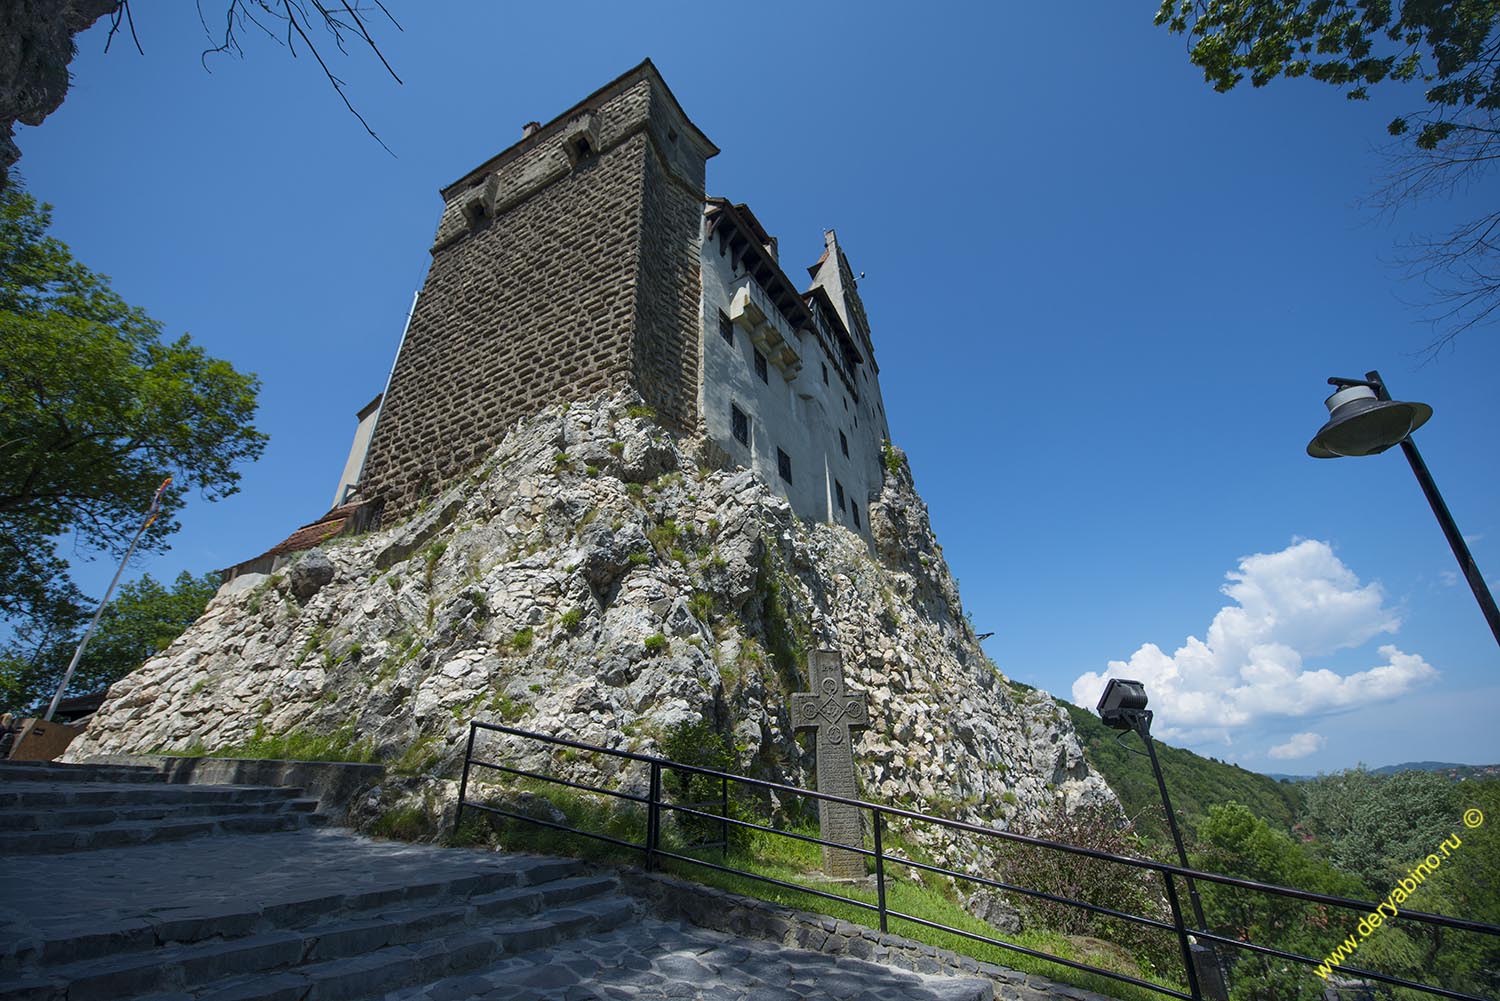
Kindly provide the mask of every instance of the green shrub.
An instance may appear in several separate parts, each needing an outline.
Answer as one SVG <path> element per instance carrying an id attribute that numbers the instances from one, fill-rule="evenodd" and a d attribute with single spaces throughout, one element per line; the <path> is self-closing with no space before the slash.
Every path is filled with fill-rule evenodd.
<path id="1" fill-rule="evenodd" d="M 560 620 L 561 625 L 563 629 L 570 632 L 577 628 L 583 617 L 582 609 L 572 608 L 563 613 Z"/>
<path id="2" fill-rule="evenodd" d="M 424 580 L 427 587 L 431 588 L 435 570 L 438 563 L 447 548 L 447 542 L 439 541 L 430 545 L 424 552 L 425 562 Z"/>
<path id="3" fill-rule="evenodd" d="M 411 743 L 402 754 L 389 765 L 391 771 L 403 775 L 416 775 L 425 772 L 434 766 L 441 758 L 441 748 L 437 746 L 439 739 L 436 735 L 428 735 L 419 738 Z"/>
<path id="4" fill-rule="evenodd" d="M 882 455 L 885 468 L 893 477 L 901 471 L 901 459 L 899 454 L 888 439 L 882 446 Z"/>
<path id="5" fill-rule="evenodd" d="M 656 633 L 648 636 L 642 641 L 647 653 L 654 656 L 664 651 L 667 647 L 668 642 L 666 636 L 660 633 Z"/>
<path id="6" fill-rule="evenodd" d="M 369 833 L 376 837 L 407 841 L 416 841 L 430 837 L 436 833 L 435 825 L 426 811 L 417 807 L 405 807 L 388 811 L 379 816 L 370 826 Z"/>
<path id="7" fill-rule="evenodd" d="M 531 646 L 534 639 L 534 633 L 532 627 L 524 627 L 513 634 L 510 641 L 510 645 L 518 652 L 525 653 Z"/>
<path id="8" fill-rule="evenodd" d="M 688 607 L 695 617 L 706 623 L 710 622 L 716 607 L 716 601 L 713 595 L 706 592 L 697 592 L 688 600 Z"/>
<path id="9" fill-rule="evenodd" d="M 631 553 L 628 558 L 629 565 L 633 567 L 643 566 L 651 563 L 651 555 L 647 552 L 642 551 Z"/>
<path id="10" fill-rule="evenodd" d="M 627 408 L 626 412 L 627 416 L 633 418 L 654 421 L 656 417 L 656 413 L 654 409 L 649 406 L 643 405 L 635 405 Z"/>

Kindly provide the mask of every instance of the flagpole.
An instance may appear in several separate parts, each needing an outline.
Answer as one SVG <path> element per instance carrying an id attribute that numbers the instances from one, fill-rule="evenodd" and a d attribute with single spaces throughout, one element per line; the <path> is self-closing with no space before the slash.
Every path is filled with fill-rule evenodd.
<path id="1" fill-rule="evenodd" d="M 44 716 L 43 721 L 51 721 L 64 692 L 91 638 L 118 582 L 141 537 L 158 516 L 162 496 L 172 480 L 169 475 L 157 490 L 144 522 L 136 533 L 67 668 Z"/>

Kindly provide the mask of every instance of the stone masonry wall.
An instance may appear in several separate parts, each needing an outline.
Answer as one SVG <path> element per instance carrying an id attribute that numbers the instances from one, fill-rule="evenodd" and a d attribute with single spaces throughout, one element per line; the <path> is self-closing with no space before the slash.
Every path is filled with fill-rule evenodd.
<path id="1" fill-rule="evenodd" d="M 417 303 L 369 451 L 359 498 L 380 501 L 386 518 L 403 515 L 474 466 L 517 421 L 561 400 L 583 399 L 633 384 L 673 430 L 690 431 L 696 419 L 699 280 L 696 241 L 700 228 L 705 151 L 652 69 L 639 69 L 444 191 L 446 202 L 433 249 L 433 263 Z"/>
<path id="2" fill-rule="evenodd" d="M 642 247 L 635 350 L 637 389 L 656 410 L 662 425 L 678 432 L 695 432 L 698 422 L 697 405 L 701 347 L 700 303 L 702 294 L 700 251 L 703 212 L 702 175 L 696 177 L 696 191 L 690 186 L 693 180 L 678 176 L 663 159 L 648 154 L 645 164 L 644 202 L 642 216 Z M 652 135 L 666 156 L 672 156 L 685 141 L 666 123 L 658 101 L 652 116 Z"/>

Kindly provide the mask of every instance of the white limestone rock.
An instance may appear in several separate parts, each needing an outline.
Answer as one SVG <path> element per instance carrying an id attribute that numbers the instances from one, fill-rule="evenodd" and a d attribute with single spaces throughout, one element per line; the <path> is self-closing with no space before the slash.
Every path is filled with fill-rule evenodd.
<path id="1" fill-rule="evenodd" d="M 221 592 L 184 636 L 116 685 L 68 756 L 235 746 L 257 732 L 350 730 L 387 760 L 432 758 L 428 773 L 454 777 L 472 718 L 653 753 L 674 726 L 706 719 L 732 738 L 742 770 L 757 777 L 809 787 L 815 783 L 814 756 L 790 725 L 790 694 L 809 684 L 795 645 L 839 650 L 850 690 L 868 697 L 871 723 L 854 744 L 863 796 L 997 827 L 1040 816 L 1058 798 L 1070 807 L 1114 799 L 1086 762 L 1066 714 L 1045 694 L 1011 686 L 979 648 L 903 457 L 869 510 L 869 539 L 830 524 L 805 523 L 748 470 L 706 470 L 650 419 L 626 413 L 638 400 L 620 397 L 556 407 L 516 426 L 475 473 L 407 521 L 361 537 L 331 539 L 291 568 L 247 590 Z M 567 760 L 513 738 L 495 737 L 484 752 L 581 780 L 638 786 L 644 770 L 582 754 Z M 983 854 L 929 832 L 934 850 L 968 866 L 984 863 Z"/>

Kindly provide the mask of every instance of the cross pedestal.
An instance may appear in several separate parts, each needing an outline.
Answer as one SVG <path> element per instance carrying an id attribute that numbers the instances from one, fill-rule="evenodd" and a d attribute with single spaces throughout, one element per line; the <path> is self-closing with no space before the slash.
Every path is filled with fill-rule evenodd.
<path id="1" fill-rule="evenodd" d="M 792 694 L 792 713 L 795 729 L 815 729 L 816 735 L 817 791 L 853 799 L 858 798 L 851 745 L 850 728 L 869 726 L 869 717 L 865 696 L 847 693 L 842 674 L 840 653 L 829 650 L 816 650 L 809 655 L 813 692 Z M 862 811 L 849 805 L 820 800 L 820 832 L 822 840 L 863 848 Z M 824 845 L 823 852 L 825 874 L 834 878 L 862 878 L 866 875 L 865 858 L 862 854 Z"/>

